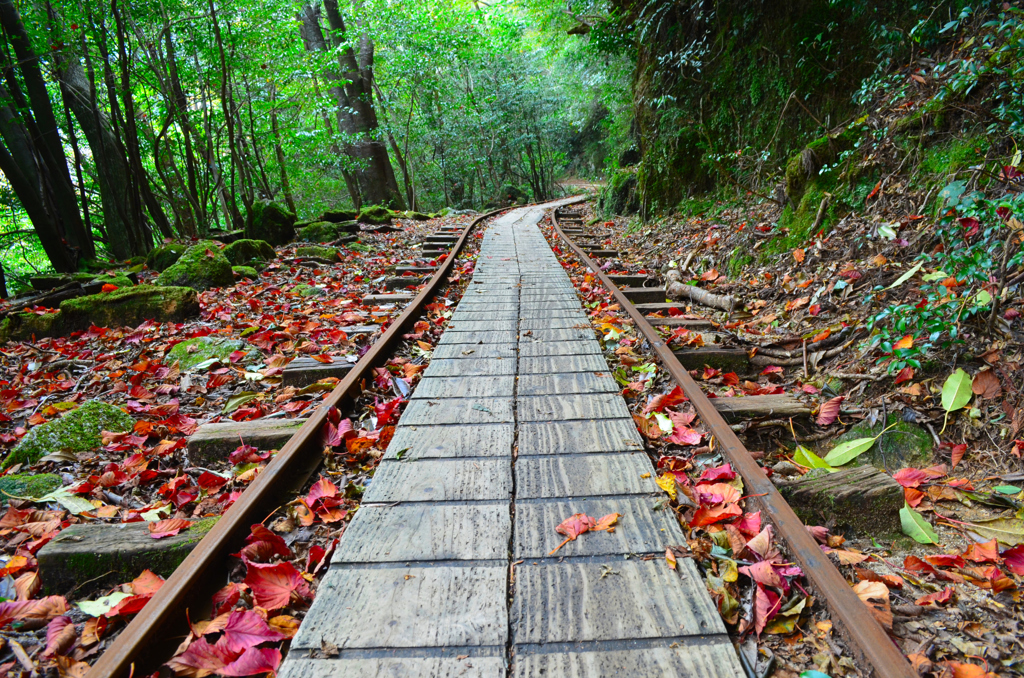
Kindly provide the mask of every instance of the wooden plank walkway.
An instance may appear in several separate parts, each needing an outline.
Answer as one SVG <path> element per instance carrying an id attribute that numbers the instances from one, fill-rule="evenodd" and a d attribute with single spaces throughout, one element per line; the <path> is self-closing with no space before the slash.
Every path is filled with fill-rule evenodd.
<path id="1" fill-rule="evenodd" d="M 614 675 L 738 677 L 744 674 L 715 607 L 692 561 L 680 558 L 676 572 L 664 560 L 666 546 L 686 543 L 671 510 L 656 510 L 659 498 L 654 471 L 569 280 L 536 225 L 545 211 L 565 202 L 509 212 L 486 229 L 474 276 L 404 413 L 391 444 L 342 540 L 280 673 L 285 678 L 360 676 L 437 677 L 595 678 Z M 554 527 L 580 511 L 596 518 L 621 512 L 616 531 L 587 533 L 548 556 L 562 539 Z"/>

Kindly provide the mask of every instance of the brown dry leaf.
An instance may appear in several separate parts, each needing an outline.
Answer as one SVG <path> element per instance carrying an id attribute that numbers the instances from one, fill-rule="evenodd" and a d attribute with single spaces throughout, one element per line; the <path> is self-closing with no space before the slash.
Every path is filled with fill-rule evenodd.
<path id="1" fill-rule="evenodd" d="M 876 620 L 889 632 L 892 628 L 893 618 L 890 606 L 889 589 L 884 583 L 864 580 L 860 582 L 852 588 L 858 596 L 870 609 Z"/>
<path id="2" fill-rule="evenodd" d="M 69 657 L 59 655 L 55 658 L 57 665 L 58 671 L 61 678 L 84 678 L 89 671 L 90 666 L 87 662 L 81 661 L 77 661 Z"/>
<path id="3" fill-rule="evenodd" d="M 972 392 L 982 398 L 991 400 L 999 397 L 1002 392 L 1001 384 L 997 376 L 990 370 L 984 370 L 977 373 L 973 379 L 972 388 Z"/>
<path id="4" fill-rule="evenodd" d="M 803 263 L 805 259 L 805 253 L 804 249 L 800 248 L 801 249 L 795 249 L 792 253 L 795 260 L 799 263 Z"/>
<path id="5" fill-rule="evenodd" d="M 879 254 L 871 259 L 871 263 L 872 263 L 876 266 L 881 266 L 887 263 L 887 259 L 883 254 Z"/>
<path id="6" fill-rule="evenodd" d="M 866 560 L 871 557 L 867 554 L 841 549 L 834 549 L 829 553 L 836 555 L 841 565 L 853 565 Z"/>

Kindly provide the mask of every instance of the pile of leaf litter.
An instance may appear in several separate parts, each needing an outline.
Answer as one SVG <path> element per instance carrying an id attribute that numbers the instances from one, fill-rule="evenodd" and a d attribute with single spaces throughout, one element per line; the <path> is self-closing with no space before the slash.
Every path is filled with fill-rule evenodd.
<path id="1" fill-rule="evenodd" d="M 755 252 L 774 237 L 780 209 L 763 203 L 739 204 L 688 218 L 674 217 L 644 226 L 626 219 L 592 220 L 610 234 L 605 246 L 620 250 L 620 259 L 606 263 L 607 271 L 663 273 L 683 268 L 690 284 L 741 300 L 732 314 L 693 304 L 687 312 L 712 319 L 751 355 L 752 375 L 739 375 L 732 395 L 780 392 L 743 389 L 755 374 L 765 388 L 780 388 L 814 407 L 812 419 L 750 422 L 742 427 L 748 449 L 766 450 L 763 466 L 779 480 L 873 462 L 904 488 L 905 504 L 900 513 L 901 535 L 844 532 L 843 550 L 856 554 L 834 558 L 852 585 L 873 588 L 879 619 L 924 675 L 1013 675 L 1024 670 L 1020 630 L 1024 537 L 1024 399 L 1021 392 L 1022 332 L 1019 293 L 1005 297 L 991 333 L 985 328 L 991 314 L 972 312 L 980 293 L 958 293 L 959 282 L 917 256 L 930 237 L 931 219 L 913 213 L 917 199 L 892 196 L 878 213 L 848 214 L 835 226 L 787 254 L 737 262 L 737 253 Z M 956 341 L 947 346 L 882 320 L 894 308 L 898 318 L 935 301 L 936 288 L 961 304 L 964 313 L 954 322 Z M 885 454 L 897 439 L 910 435 L 925 443 L 917 455 Z M 998 210 L 998 218 L 1014 220 L 1013 214 Z"/>
<path id="2" fill-rule="evenodd" d="M 862 676 L 839 637 L 833 634 L 829 610 L 808 592 L 804 574 L 786 555 L 786 546 L 777 539 L 771 523 L 758 512 L 747 512 L 743 481 L 715 449 L 715 442 L 681 390 L 655 358 L 650 345 L 598 278 L 569 252 L 552 229 L 544 229 L 550 244 L 576 287 L 602 348 L 612 375 L 616 379 L 656 471 L 656 482 L 666 495 L 654 508 L 673 511 L 688 542 L 670 546 L 665 555 L 667 567 L 675 569 L 679 558 L 693 558 L 740 653 L 754 675 L 809 675 L 817 671 L 837 675 Z M 843 556 L 843 536 L 831 535 L 824 526 L 811 529 L 824 549 Z M 712 393 L 737 376 L 707 369 L 704 386 Z M 613 527 L 619 515 L 613 514 L 582 526 L 591 530 Z M 571 516 L 564 524 L 566 537 L 579 532 L 580 516 Z M 771 374 L 760 379 L 762 389 L 772 389 Z"/>
<path id="3" fill-rule="evenodd" d="M 36 553 L 65 529 L 79 523 L 146 523 L 154 540 L 206 528 L 233 503 L 275 454 L 241 442 L 228 458 L 197 465 L 186 456 L 186 438 L 207 422 L 307 417 L 338 382 L 334 377 L 304 388 L 281 388 L 281 375 L 289 361 L 304 354 L 325 363 L 358 360 L 402 310 L 399 305 L 363 306 L 363 295 L 377 292 L 391 265 L 428 263 L 414 246 L 440 225 L 468 225 L 469 216 L 406 224 L 402 230 L 362 234 L 359 243 L 340 246 L 337 264 L 297 262 L 294 246 L 281 247 L 256 280 L 238 280 L 234 286 L 200 293 L 201 318 L 181 324 L 147 322 L 135 328 L 98 327 L 66 337 L 7 343 L 0 351 L 0 443 L 9 451 L 36 429 L 47 433 L 58 423 L 75 435 L 64 448 L 6 463 L 0 481 L 7 490 L 0 525 L 0 589 L 0 670 L 28 673 L 56 669 L 63 675 L 81 676 L 160 586 L 164 579 L 148 570 L 115 587 L 82 581 L 76 589 L 43 596 L 47 573 L 39 571 Z M 172 668 L 183 675 L 251 675 L 276 669 L 282 643 L 294 634 L 306 605 L 315 593 L 316 581 L 386 446 L 402 408 L 473 266 L 472 239 L 467 255 L 456 264 L 450 286 L 409 333 L 401 351 L 367 383 L 354 412 L 332 412 L 324 434 L 325 464 L 301 497 L 253 530 L 231 573 L 231 583 L 213 600 L 216 617 L 208 621 L 191 620 L 193 631 Z M 347 335 L 346 327 L 378 325 L 376 332 Z M 103 430 L 83 415 L 98 412 Z"/>

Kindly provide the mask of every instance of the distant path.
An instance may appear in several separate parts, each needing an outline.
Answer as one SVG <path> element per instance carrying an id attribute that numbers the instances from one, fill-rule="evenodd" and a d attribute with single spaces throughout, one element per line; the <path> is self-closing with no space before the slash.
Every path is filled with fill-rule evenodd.
<path id="1" fill-rule="evenodd" d="M 692 561 L 680 558 L 677 572 L 667 567 L 665 547 L 686 542 L 671 509 L 654 510 L 659 497 L 651 464 L 572 285 L 536 225 L 547 210 L 572 201 L 566 200 L 510 211 L 487 228 L 475 273 L 398 425 L 397 432 L 342 541 L 279 674 L 283 677 L 497 677 L 509 674 L 524 678 L 596 678 L 602 676 L 743 676 L 743 672 L 716 609 Z M 555 527 L 576 512 L 598 518 L 611 513 L 622 514 L 615 532 L 589 532 L 548 555 L 563 539 Z"/>

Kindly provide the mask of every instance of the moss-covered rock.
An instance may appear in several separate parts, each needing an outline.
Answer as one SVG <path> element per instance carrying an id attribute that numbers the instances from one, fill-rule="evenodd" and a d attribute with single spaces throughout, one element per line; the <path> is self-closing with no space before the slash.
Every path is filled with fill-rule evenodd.
<path id="1" fill-rule="evenodd" d="M 179 243 L 170 243 L 156 247 L 150 251 L 145 262 L 148 268 L 155 271 L 162 272 L 174 264 L 187 249 L 186 245 Z"/>
<path id="2" fill-rule="evenodd" d="M 336 240 L 339 236 L 339 231 L 338 227 L 335 223 L 327 221 L 320 221 L 309 224 L 298 231 L 299 239 L 303 241 L 310 242 L 324 243 Z"/>
<path id="3" fill-rule="evenodd" d="M 339 261 L 340 251 L 336 248 L 317 246 L 303 246 L 295 249 L 296 257 L 305 258 L 315 258 L 333 261 Z"/>
<path id="4" fill-rule="evenodd" d="M 392 217 L 391 211 L 382 206 L 369 206 L 363 208 L 356 219 L 360 222 L 376 225 L 379 225 L 391 223 Z"/>
<path id="5" fill-rule="evenodd" d="M 276 247 L 289 243 L 294 237 L 294 227 L 296 220 L 296 216 L 278 203 L 272 202 L 256 202 L 253 206 L 249 224 L 246 229 L 246 236 L 251 239 L 263 240 Z"/>
<path id="6" fill-rule="evenodd" d="M 611 177 L 606 186 L 601 192 L 598 202 L 598 211 L 604 216 L 624 216 L 637 213 L 640 208 L 637 177 L 636 171 L 626 169 L 615 172 Z"/>
<path id="7" fill-rule="evenodd" d="M 265 241 L 260 240 L 240 239 L 229 244 L 221 252 L 233 266 L 250 266 L 254 263 L 260 263 L 276 259 L 276 253 L 273 247 Z"/>
<path id="8" fill-rule="evenodd" d="M 307 297 L 319 296 L 325 293 L 323 289 L 306 284 L 297 284 L 291 290 L 303 297 Z"/>
<path id="9" fill-rule="evenodd" d="M 92 274 L 75 274 L 73 277 L 84 285 L 99 283 L 100 284 L 113 284 L 119 288 L 132 287 L 135 283 L 123 272 L 117 271 L 103 273 L 98 275 Z"/>
<path id="10" fill-rule="evenodd" d="M 149 319 L 158 322 L 180 322 L 198 315 L 200 310 L 196 291 L 188 287 L 159 287 L 151 285 L 138 285 L 109 292 L 69 299 L 60 304 L 61 318 L 61 330 L 66 333 L 87 329 L 92 325 L 103 327 L 129 326 L 134 327 Z"/>
<path id="11" fill-rule="evenodd" d="M 9 341 L 29 341 L 34 338 L 58 336 L 62 333 L 62 324 L 63 318 L 61 312 L 56 312 L 40 315 L 32 313 L 16 313 L 8 315 L 0 323 L 0 343 L 5 343 Z"/>
<path id="12" fill-rule="evenodd" d="M 235 275 L 239 277 L 254 280 L 259 277 L 259 273 L 254 267 L 246 266 L 233 266 L 232 270 Z"/>
<path id="13" fill-rule="evenodd" d="M 13 474 L 0 477 L 0 502 L 5 502 L 10 496 L 19 497 L 31 497 L 36 498 L 43 497 L 62 485 L 62 478 L 58 474 Z"/>
<path id="14" fill-rule="evenodd" d="M 345 210 L 330 210 L 324 212 L 321 220 L 326 222 L 339 223 L 356 220 L 358 215 L 357 211 Z"/>
<path id="15" fill-rule="evenodd" d="M 234 281 L 230 263 L 221 251 L 216 241 L 200 241 L 187 249 L 174 265 L 162 272 L 156 281 L 156 285 L 167 286 L 189 287 L 201 291 L 211 288 L 230 286 Z"/>
<path id="16" fill-rule="evenodd" d="M 897 414 L 889 414 L 888 425 L 892 426 L 881 436 L 869 450 L 858 457 L 853 463 L 861 465 L 870 464 L 881 470 L 892 472 L 905 467 L 921 468 L 931 464 L 933 449 L 933 441 L 929 433 L 918 425 L 902 421 Z M 880 420 L 873 428 L 866 420 L 834 439 L 835 445 L 855 439 L 875 437 L 881 433 L 884 427 Z"/>
<path id="17" fill-rule="evenodd" d="M 23 437 L 4 461 L 2 465 L 6 467 L 16 463 L 33 463 L 47 454 L 62 451 L 77 453 L 93 451 L 102 445 L 101 435 L 103 431 L 119 432 L 130 431 L 134 425 L 134 419 L 116 406 L 94 400 L 86 403 L 77 409 L 69 411 L 59 418 L 33 428 Z"/>
<path id="18" fill-rule="evenodd" d="M 407 211 L 402 214 L 403 218 L 419 221 L 424 221 L 429 220 L 433 217 L 429 214 L 424 213 L 415 211 Z"/>
<path id="19" fill-rule="evenodd" d="M 835 162 L 841 152 L 852 149 L 860 136 L 859 127 L 850 125 L 840 133 L 821 137 L 811 142 L 799 153 L 791 157 L 787 163 L 785 174 L 785 191 L 791 206 L 799 206 L 810 183 L 816 179 L 823 168 Z"/>
<path id="20" fill-rule="evenodd" d="M 237 350 L 247 350 L 247 344 L 243 341 L 211 336 L 204 336 L 191 339 L 178 343 L 168 352 L 165 362 L 171 364 L 178 362 L 181 370 L 189 370 L 202 363 L 214 358 L 222 362 L 227 363 L 231 354 Z"/>

